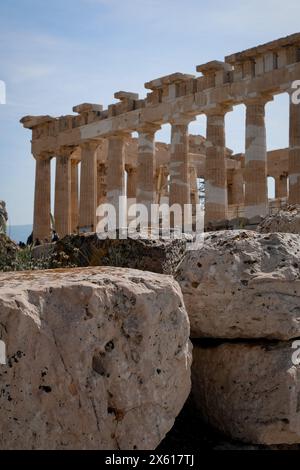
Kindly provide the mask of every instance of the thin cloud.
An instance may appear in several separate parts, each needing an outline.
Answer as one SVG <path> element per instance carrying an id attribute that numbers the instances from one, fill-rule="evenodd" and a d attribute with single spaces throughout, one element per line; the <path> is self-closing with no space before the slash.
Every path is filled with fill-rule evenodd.
<path id="1" fill-rule="evenodd" d="M 287 0 L 283 2 L 279 0 L 250 0 L 230 0 L 226 2 L 219 0 L 204 1 L 194 0 L 188 0 L 184 2 L 180 0 L 128 0 L 121 2 L 117 0 L 81 0 L 83 4 L 98 5 L 101 9 L 101 15 L 98 20 L 102 23 L 103 17 L 113 19 L 115 23 L 133 25 L 135 29 L 146 28 L 150 25 L 154 32 L 162 31 L 166 34 L 171 33 L 180 33 L 188 37 L 198 35 L 204 32 L 209 34 L 208 40 L 204 46 L 208 47 L 209 37 L 218 36 L 221 32 L 225 35 L 237 35 L 241 33 L 248 36 L 261 32 L 265 35 L 272 33 L 276 30 L 284 32 L 297 30 L 299 26 L 298 14 L 299 10 L 299 0 Z M 178 43 L 185 37 L 178 37 Z M 162 43 L 165 38 L 161 37 Z M 221 27 L 222 31 L 217 30 Z"/>
<path id="2" fill-rule="evenodd" d="M 55 67 L 51 66 L 36 64 L 25 64 L 27 65 L 16 66 L 13 72 L 11 77 L 11 81 L 15 83 L 19 83 L 33 80 L 37 80 L 43 78 L 48 77 L 52 75 L 56 69 Z"/>

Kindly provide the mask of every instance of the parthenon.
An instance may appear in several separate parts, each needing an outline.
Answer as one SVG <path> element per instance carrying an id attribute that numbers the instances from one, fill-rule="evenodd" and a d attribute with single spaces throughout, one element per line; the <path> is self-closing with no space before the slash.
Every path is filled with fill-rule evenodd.
<path id="1" fill-rule="evenodd" d="M 169 204 L 199 204 L 198 178 L 205 180 L 205 225 L 242 216 L 248 220 L 267 214 L 271 203 L 268 198 L 268 177 L 275 177 L 275 203 L 286 202 L 292 204 L 300 203 L 300 107 L 293 102 L 292 94 L 295 90 L 291 85 L 300 78 L 300 32 L 226 57 L 224 61 L 212 61 L 196 67 L 201 76 L 176 73 L 147 82 L 144 87 L 150 91 L 143 100 L 135 93 L 120 91 L 113 96 L 119 101 L 104 108 L 99 104 L 83 103 L 72 108 L 75 114 L 58 117 L 44 116 L 26 116 L 20 120 L 24 127 L 32 130 L 32 153 L 36 161 L 34 216 L 34 239 L 49 240 L 51 221 L 51 159 L 56 158 L 54 219 L 60 237 L 73 232 L 96 231 L 96 207 L 106 200 L 117 207 L 120 195 L 147 205 L 160 201 L 162 197 L 168 198 Z M 265 106 L 276 94 L 288 93 L 290 97 L 289 148 L 267 153 L 265 117 Z M 226 146 L 225 115 L 240 103 L 246 106 L 246 133 L 245 154 L 234 155 Z M 201 113 L 207 116 L 207 137 L 189 135 L 188 126 Z M 155 134 L 163 124 L 171 124 L 171 145 L 155 142 Z M 133 131 L 138 133 L 138 139 L 132 137 Z M 81 165 L 79 182 L 79 164 Z"/>

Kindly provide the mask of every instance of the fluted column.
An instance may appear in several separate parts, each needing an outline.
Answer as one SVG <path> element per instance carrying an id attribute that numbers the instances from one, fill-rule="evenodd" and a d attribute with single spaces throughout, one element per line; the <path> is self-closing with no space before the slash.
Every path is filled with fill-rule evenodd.
<path id="1" fill-rule="evenodd" d="M 42 154 L 35 157 L 36 163 L 35 186 L 34 209 L 33 232 L 33 240 L 37 239 L 41 241 L 50 240 L 50 227 L 51 223 L 50 219 L 51 203 L 51 156 Z"/>
<path id="2" fill-rule="evenodd" d="M 289 204 L 300 204 L 300 104 L 293 103 L 292 97 L 292 93 L 290 93 L 290 119 L 289 142 Z"/>
<path id="3" fill-rule="evenodd" d="M 85 232 L 91 232 L 96 231 L 96 219 L 97 197 L 97 155 L 96 151 L 100 141 L 87 141 L 81 145 L 81 168 L 80 189 L 79 230 Z"/>
<path id="4" fill-rule="evenodd" d="M 160 180 L 159 185 L 161 193 L 161 197 L 168 197 L 169 195 L 169 183 L 168 185 L 169 168 L 166 166 L 161 166 L 160 171 Z"/>
<path id="5" fill-rule="evenodd" d="M 78 167 L 79 161 L 75 159 L 71 160 L 71 228 L 72 232 L 76 232 L 78 228 L 79 216 L 79 211 L 78 178 Z"/>
<path id="6" fill-rule="evenodd" d="M 132 167 L 128 169 L 127 174 L 127 198 L 130 199 L 136 199 L 137 185 L 137 168 Z"/>
<path id="7" fill-rule="evenodd" d="M 60 238 L 71 233 L 71 155 L 74 150 L 73 148 L 63 147 L 60 150 L 56 158 L 56 168 L 55 191 L 55 228 Z"/>
<path id="8" fill-rule="evenodd" d="M 155 132 L 160 128 L 155 126 L 150 125 L 139 131 L 138 144 L 137 176 L 136 200 L 137 204 L 142 204 L 147 208 L 148 214 L 148 222 L 150 221 L 151 215 L 151 205 L 155 203 L 156 199 L 155 174 L 156 169 L 155 152 Z"/>
<path id="9" fill-rule="evenodd" d="M 231 204 L 236 205 L 242 206 L 244 203 L 244 182 L 243 169 L 241 168 L 237 168 L 239 169 L 233 170 L 232 183 L 232 189 L 231 193 L 232 195 Z"/>
<path id="10" fill-rule="evenodd" d="M 272 100 L 272 97 L 266 96 L 246 100 L 246 140 L 245 163 L 244 180 L 245 178 L 245 217 L 249 219 L 258 216 L 265 216 L 268 211 L 268 194 L 267 171 L 267 153 L 266 138 L 265 115 L 265 106 L 267 102 Z"/>
<path id="11" fill-rule="evenodd" d="M 172 127 L 171 130 L 171 141 L 170 172 L 170 180 L 169 203 L 171 207 L 174 204 L 178 204 L 181 206 L 182 214 L 184 214 L 184 206 L 189 204 L 189 208 L 191 209 L 190 202 L 190 189 L 189 166 L 189 143 L 188 124 L 195 119 L 190 116 L 181 115 L 179 116 L 171 122 Z M 171 225 L 173 225 L 172 218 L 171 220 Z M 190 222 L 186 220 L 182 222 Z M 190 209 L 190 216 L 191 216 L 191 210 Z"/>
<path id="12" fill-rule="evenodd" d="M 106 182 L 106 168 L 104 163 L 98 163 L 97 166 L 97 207 L 102 204 L 106 202 L 107 185 Z"/>
<path id="13" fill-rule="evenodd" d="M 205 165 L 205 226 L 209 223 L 227 219 L 228 204 L 227 183 L 226 153 L 225 132 L 225 114 L 232 108 L 224 107 L 218 107 L 207 113 L 207 147 Z"/>
<path id="14" fill-rule="evenodd" d="M 190 168 L 190 192 L 191 202 L 193 206 L 193 214 L 195 210 L 195 207 L 199 204 L 200 204 L 199 194 L 197 180 L 197 169 L 193 164 Z"/>
<path id="15" fill-rule="evenodd" d="M 275 198 L 283 198 L 287 197 L 287 176 L 285 175 L 275 176 Z"/>
<path id="16" fill-rule="evenodd" d="M 111 204 L 115 207 L 117 218 L 117 228 L 119 228 L 119 216 L 123 199 L 119 199 L 125 196 L 125 144 L 128 136 L 121 133 L 108 138 L 107 170 L 107 203 Z"/>

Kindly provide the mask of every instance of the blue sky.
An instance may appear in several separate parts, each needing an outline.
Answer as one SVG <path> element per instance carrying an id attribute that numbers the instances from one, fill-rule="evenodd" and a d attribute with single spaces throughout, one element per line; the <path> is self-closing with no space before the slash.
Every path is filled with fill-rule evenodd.
<path id="1" fill-rule="evenodd" d="M 145 97 L 144 82 L 174 72 L 196 73 L 195 66 L 213 59 L 222 60 L 225 55 L 299 31 L 300 0 L 229 0 L 225 1 L 177 0 L 52 0 L 48 2 L 41 0 L 0 0 L 0 80 L 6 81 L 7 93 L 7 105 L 0 105 L 0 198 L 7 201 L 11 224 L 24 224 L 32 222 L 34 179 L 34 161 L 30 154 L 30 132 L 19 125 L 19 119 L 26 114 L 50 114 L 56 116 L 71 113 L 74 105 L 84 102 L 100 103 L 106 106 L 113 101 L 114 92 L 120 90 L 138 92 Z M 288 101 L 286 96 L 280 96 L 267 106 L 268 149 L 288 146 Z M 244 110 L 242 105 L 227 117 L 227 145 L 237 152 L 244 151 Z M 189 127 L 191 132 L 205 134 L 205 119 L 201 117 Z M 161 140 L 169 141 L 169 129 L 166 125 L 156 137 Z"/>

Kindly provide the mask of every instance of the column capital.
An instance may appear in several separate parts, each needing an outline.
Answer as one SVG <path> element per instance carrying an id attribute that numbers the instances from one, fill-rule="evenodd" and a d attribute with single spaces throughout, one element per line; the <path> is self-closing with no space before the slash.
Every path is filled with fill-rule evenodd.
<path id="1" fill-rule="evenodd" d="M 35 160 L 51 160 L 49 159 L 53 158 L 53 154 L 51 152 L 47 151 L 43 151 L 38 153 L 37 152 L 33 152 L 32 154 Z"/>
<path id="2" fill-rule="evenodd" d="M 208 116 L 223 116 L 227 113 L 232 111 L 233 109 L 234 108 L 230 105 L 226 104 L 220 104 L 206 110 L 205 109 L 205 114 Z"/>
<path id="3" fill-rule="evenodd" d="M 125 165 L 125 169 L 127 172 L 128 173 L 135 173 L 137 172 L 137 168 L 135 165 L 135 167 L 131 165 Z"/>
<path id="4" fill-rule="evenodd" d="M 244 101 L 244 103 L 247 107 L 247 105 L 264 105 L 268 102 L 273 101 L 274 97 L 270 94 L 257 94 L 256 92 L 255 96 L 248 96 Z"/>
<path id="5" fill-rule="evenodd" d="M 85 149 L 92 150 L 96 151 L 97 147 L 102 143 L 98 140 L 88 140 L 80 143 L 80 148 L 83 149 L 83 148 Z"/>
<path id="6" fill-rule="evenodd" d="M 145 123 L 136 131 L 140 134 L 145 133 L 154 134 L 161 129 L 161 126 L 153 123 Z"/>
<path id="7" fill-rule="evenodd" d="M 126 140 L 130 140 L 131 138 L 131 132 L 125 131 L 116 131 L 111 133 L 106 137 L 109 139 L 115 139 Z"/>
<path id="8" fill-rule="evenodd" d="M 76 149 L 76 146 L 61 146 L 56 153 L 56 156 L 60 157 L 69 158 L 70 158 L 73 153 Z"/>
<path id="9" fill-rule="evenodd" d="M 194 116 L 182 113 L 176 113 L 178 114 L 174 114 L 169 120 L 170 124 L 173 125 L 187 125 L 191 122 L 196 120 L 196 117 Z"/>

